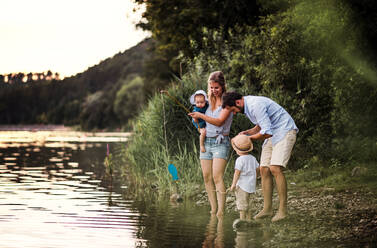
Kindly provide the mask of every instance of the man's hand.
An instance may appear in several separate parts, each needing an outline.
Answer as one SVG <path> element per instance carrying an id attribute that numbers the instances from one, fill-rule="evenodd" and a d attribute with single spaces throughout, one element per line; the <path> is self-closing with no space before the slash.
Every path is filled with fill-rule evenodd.
<path id="1" fill-rule="evenodd" d="M 243 131 L 239 132 L 238 136 L 239 135 L 248 135 L 248 130 Z"/>

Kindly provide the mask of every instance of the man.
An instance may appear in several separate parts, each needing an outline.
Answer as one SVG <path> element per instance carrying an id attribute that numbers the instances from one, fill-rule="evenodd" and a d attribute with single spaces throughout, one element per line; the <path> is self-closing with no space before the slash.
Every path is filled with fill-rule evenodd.
<path id="1" fill-rule="evenodd" d="M 264 200 L 263 209 L 253 218 L 257 219 L 272 216 L 272 204 L 273 178 L 275 178 L 279 199 L 279 208 L 277 213 L 272 219 L 273 222 L 281 220 L 287 217 L 287 183 L 283 171 L 286 167 L 291 154 L 292 149 L 296 140 L 296 136 L 298 129 L 294 121 L 287 111 L 274 101 L 266 97 L 258 96 L 243 96 L 235 92 L 228 92 L 223 95 L 223 100 L 222 107 L 232 111 L 234 114 L 239 113 L 245 114 L 255 126 L 252 128 L 240 133 L 248 135 L 251 140 L 264 140 L 261 156 L 260 167 L 262 182 L 262 188 Z"/>

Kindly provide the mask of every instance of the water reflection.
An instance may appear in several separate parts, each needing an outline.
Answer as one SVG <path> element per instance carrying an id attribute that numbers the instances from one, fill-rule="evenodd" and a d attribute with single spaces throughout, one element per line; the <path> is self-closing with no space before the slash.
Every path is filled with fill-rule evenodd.
<path id="1" fill-rule="evenodd" d="M 0 247 L 12 247 L 16 248 L 35 247 L 141 247 L 157 248 L 168 247 L 260 247 L 268 235 L 261 226 L 235 232 L 232 228 L 232 222 L 238 216 L 236 212 L 227 214 L 222 218 L 209 215 L 207 206 L 198 206 L 186 200 L 181 203 L 170 201 L 168 197 L 157 202 L 143 199 L 139 201 L 129 196 L 125 186 L 122 190 L 116 183 L 113 188 L 108 186 L 103 163 L 106 155 L 106 142 L 73 142 L 61 141 L 48 137 L 38 143 L 33 137 L 29 137 L 30 143 L 25 142 L 26 138 L 15 137 L 16 141 L 12 142 L 0 134 Z M 116 144 L 112 142 L 110 150 L 114 152 Z"/>
<path id="2" fill-rule="evenodd" d="M 138 211 L 133 205 L 134 201 L 123 197 L 120 193 L 110 191 L 102 183 L 104 172 L 103 163 L 106 150 L 104 143 L 86 143 L 89 145 L 61 142 L 45 142 L 44 144 L 28 143 L 18 140 L 13 143 L 8 140 L 0 145 L 0 247 L 133 247 L 144 240 L 136 237 L 139 230 L 141 221 L 145 216 Z"/>
<path id="3" fill-rule="evenodd" d="M 224 234 L 223 217 L 218 217 L 215 215 L 211 215 L 210 220 L 207 226 L 205 235 L 205 239 L 202 246 L 204 248 L 209 248 L 211 247 L 220 248 L 224 247 Z"/>

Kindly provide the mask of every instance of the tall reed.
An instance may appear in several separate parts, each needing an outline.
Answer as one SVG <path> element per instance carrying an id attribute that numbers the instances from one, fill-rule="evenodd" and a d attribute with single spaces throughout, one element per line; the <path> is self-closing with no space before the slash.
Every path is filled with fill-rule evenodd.
<path id="1" fill-rule="evenodd" d="M 199 134 L 191 122 L 191 117 L 188 116 L 184 108 L 165 95 L 157 94 L 150 99 L 150 100 L 142 113 L 133 121 L 133 134 L 126 151 L 126 157 L 128 161 L 128 166 L 127 171 L 133 175 L 134 184 L 143 189 L 158 189 L 159 194 L 163 194 L 173 188 L 173 182 L 171 176 L 168 171 L 168 165 L 171 163 L 175 165 L 178 171 L 180 191 L 189 191 L 202 183 L 202 178 L 200 166 L 198 146 L 199 138 Z M 207 90 L 206 80 L 208 75 L 197 73 L 188 73 L 181 79 L 176 78 L 169 88 L 168 93 L 173 96 L 188 109 L 193 109 L 188 100 L 192 93 L 199 89 Z"/>

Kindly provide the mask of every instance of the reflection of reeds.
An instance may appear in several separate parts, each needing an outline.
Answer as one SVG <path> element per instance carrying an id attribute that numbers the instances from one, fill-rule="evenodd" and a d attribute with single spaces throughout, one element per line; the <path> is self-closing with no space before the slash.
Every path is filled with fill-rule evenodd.
<path id="1" fill-rule="evenodd" d="M 112 154 L 110 153 L 109 144 L 107 144 L 107 148 L 105 162 L 105 171 L 106 175 L 109 179 L 109 188 L 112 189 L 113 187 L 113 167 Z"/>

